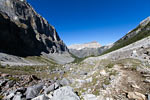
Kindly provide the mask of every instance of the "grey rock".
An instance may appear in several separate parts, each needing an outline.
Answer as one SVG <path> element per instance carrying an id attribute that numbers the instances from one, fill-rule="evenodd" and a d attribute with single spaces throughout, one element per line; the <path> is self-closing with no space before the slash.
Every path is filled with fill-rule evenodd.
<path id="1" fill-rule="evenodd" d="M 55 81 L 58 80 L 58 77 L 55 76 L 54 79 Z"/>
<path id="2" fill-rule="evenodd" d="M 150 100 L 150 94 L 148 94 L 148 100 Z"/>
<path id="3" fill-rule="evenodd" d="M 50 85 L 48 88 L 45 89 L 44 93 L 49 94 L 47 93 L 51 93 L 50 92 L 55 90 L 55 84 Z"/>
<path id="4" fill-rule="evenodd" d="M 15 82 L 16 81 L 10 80 L 12 81 L 8 81 L 7 84 L 9 88 L 14 86 Z"/>
<path id="5" fill-rule="evenodd" d="M 65 86 L 70 84 L 69 80 L 68 80 L 65 78 L 64 78 L 60 81 L 60 85 Z"/>
<path id="6" fill-rule="evenodd" d="M 23 94 L 24 92 L 25 94 L 26 88 L 22 87 L 20 88 L 19 88 L 15 91 L 18 92 L 19 92 Z"/>
<path id="7" fill-rule="evenodd" d="M 54 91 L 53 98 L 52 96 L 51 100 L 80 100 L 80 98 L 75 94 L 77 93 L 74 93 L 73 89 L 71 87 L 67 86 L 60 88 Z"/>
<path id="8" fill-rule="evenodd" d="M 14 93 L 10 93 L 8 96 L 4 97 L 6 100 L 8 100 L 12 99 L 15 95 Z"/>
<path id="9" fill-rule="evenodd" d="M 56 82 L 48 87 L 49 88 L 45 88 L 44 93 L 48 94 L 49 93 L 59 88 L 60 86 L 61 85 L 59 80 L 56 81 L 58 82 Z"/>
<path id="10" fill-rule="evenodd" d="M 23 100 L 21 98 L 22 94 L 20 92 L 16 92 L 18 93 L 14 96 L 13 100 Z"/>
<path id="11" fill-rule="evenodd" d="M 0 86 L 5 86 L 7 82 L 6 80 L 0 80 Z"/>
<path id="12" fill-rule="evenodd" d="M 59 81 L 55 82 L 54 85 L 55 89 L 57 89 L 61 86 L 60 85 Z"/>
<path id="13" fill-rule="evenodd" d="M 102 85 L 103 89 L 105 89 L 109 86 L 104 84 Z"/>
<path id="14" fill-rule="evenodd" d="M 127 98 L 128 97 L 129 99 L 138 100 L 146 100 L 146 96 L 138 92 L 128 92 Z"/>
<path id="15" fill-rule="evenodd" d="M 61 76 L 65 74 L 65 71 L 60 71 L 59 75 L 60 73 L 60 77 Z"/>
<path id="16" fill-rule="evenodd" d="M 150 53 L 149 51 L 144 51 L 143 53 L 147 55 L 149 55 Z"/>
<path id="17" fill-rule="evenodd" d="M 144 81 L 144 82 L 149 83 L 150 83 L 150 79 L 147 79 L 147 77 Z"/>
<path id="18" fill-rule="evenodd" d="M 32 99 L 33 100 L 51 100 L 49 98 L 44 95 L 41 95 L 37 97 Z"/>
<path id="19" fill-rule="evenodd" d="M 26 100 L 26 98 L 21 98 L 21 100 Z"/>
<path id="20" fill-rule="evenodd" d="M 84 71 L 80 71 L 80 75 L 87 75 L 88 73 Z"/>
<path id="21" fill-rule="evenodd" d="M 26 95 L 26 99 L 30 99 L 34 98 L 39 95 L 40 92 L 43 88 L 44 84 L 42 82 L 41 84 L 35 85 L 27 88 Z"/>
<path id="22" fill-rule="evenodd" d="M 98 100 L 98 99 L 95 95 L 91 94 L 87 94 L 83 96 L 84 100 Z M 109 100 L 110 100 L 110 99 L 109 98 Z"/>
<path id="23" fill-rule="evenodd" d="M 113 76 L 112 74 L 110 77 L 110 80 L 114 80 L 115 78 L 114 74 Z"/>

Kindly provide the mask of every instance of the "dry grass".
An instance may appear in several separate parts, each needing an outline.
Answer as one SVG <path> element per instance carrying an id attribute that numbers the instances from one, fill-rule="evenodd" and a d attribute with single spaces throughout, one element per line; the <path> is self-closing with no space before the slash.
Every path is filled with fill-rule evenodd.
<path id="1" fill-rule="evenodd" d="M 50 75 L 50 73 L 52 70 L 53 69 L 58 68 L 56 67 L 60 67 L 60 65 L 51 65 L 47 66 L 0 66 L 0 72 L 5 73 L 12 75 L 35 75 L 41 78 L 50 78 L 55 75 Z"/>

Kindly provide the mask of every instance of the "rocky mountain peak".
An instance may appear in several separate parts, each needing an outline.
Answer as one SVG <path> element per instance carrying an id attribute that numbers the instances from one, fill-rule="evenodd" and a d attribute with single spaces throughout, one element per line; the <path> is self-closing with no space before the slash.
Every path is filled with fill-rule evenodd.
<path id="1" fill-rule="evenodd" d="M 147 25 L 150 21 L 150 16 L 148 17 L 142 21 L 140 23 L 141 26 L 143 26 Z"/>
<path id="2" fill-rule="evenodd" d="M 81 44 L 75 44 L 67 47 L 70 49 L 74 49 L 79 50 L 86 48 L 98 48 L 102 46 L 98 43 L 99 42 L 93 41 L 92 42 Z"/>

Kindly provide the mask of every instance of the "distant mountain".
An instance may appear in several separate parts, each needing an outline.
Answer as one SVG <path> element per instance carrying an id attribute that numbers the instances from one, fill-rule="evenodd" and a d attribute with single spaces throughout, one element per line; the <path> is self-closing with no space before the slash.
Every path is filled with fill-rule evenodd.
<path id="1" fill-rule="evenodd" d="M 68 46 L 70 53 L 77 57 L 82 58 L 90 56 L 97 56 L 104 52 L 105 51 L 112 46 L 110 45 L 106 46 L 102 46 L 97 42 L 93 41 L 95 42 L 91 42 L 83 44 L 77 44 L 69 46 Z"/>
<path id="2" fill-rule="evenodd" d="M 114 45 L 109 49 L 104 52 L 104 53 L 108 53 L 115 50 L 119 49 L 130 44 L 142 39 L 148 36 L 150 36 L 150 17 L 147 18 L 140 22 L 140 24 L 134 29 L 128 33 L 123 37 L 114 43 Z"/>
<path id="3" fill-rule="evenodd" d="M 74 55 L 80 58 L 82 58 L 90 56 L 96 56 L 108 53 L 113 51 L 119 49 L 128 45 L 144 38 L 148 36 L 150 36 L 150 17 L 147 18 L 140 22 L 140 24 L 134 29 L 128 33 L 123 37 L 117 41 L 113 44 L 112 45 L 104 46 L 101 47 L 99 43 L 95 42 L 84 44 L 79 44 L 73 45 L 68 47 L 70 52 Z"/>
<path id="4" fill-rule="evenodd" d="M 98 48 L 102 46 L 97 42 L 95 41 L 91 42 L 82 44 L 75 44 L 67 47 L 70 49 L 74 49 L 79 50 L 86 48 Z"/>
<path id="5" fill-rule="evenodd" d="M 47 20 L 46 20 L 35 11 L 30 4 L 28 4 L 26 0 L 0 0 L 0 52 L 1 52 L 17 56 L 25 57 L 28 56 L 39 56 L 43 54 L 47 56 L 47 57 L 54 58 L 54 57 L 49 56 L 49 55 L 57 53 L 59 54 L 66 53 L 69 55 L 68 50 L 66 46 L 60 38 L 56 31 L 56 30 L 53 26 L 49 24 Z M 57 60 L 56 56 L 55 57 Z"/>

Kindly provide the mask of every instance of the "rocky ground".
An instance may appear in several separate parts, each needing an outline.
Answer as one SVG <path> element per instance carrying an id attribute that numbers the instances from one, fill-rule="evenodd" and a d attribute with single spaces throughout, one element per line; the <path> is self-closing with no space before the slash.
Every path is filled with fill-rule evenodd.
<path id="1" fill-rule="evenodd" d="M 150 46 L 149 42 L 150 38 L 149 37 L 123 48 L 108 54 L 102 56 L 89 58 L 79 63 L 71 63 L 63 65 L 56 64 L 54 63 L 50 65 L 34 66 L 1 66 L 0 69 L 1 74 L 0 75 L 0 98 L 6 100 L 65 100 L 150 100 L 150 62 L 149 64 L 150 58 Z"/>
<path id="2" fill-rule="evenodd" d="M 11 73 L 9 74 L 4 73 L 4 72 L 0 74 L 0 86 L 1 90 L 0 93 L 1 97 L 5 100 L 31 100 L 29 99 L 36 100 L 91 100 L 149 100 L 150 88 L 150 65 L 145 62 L 141 62 L 140 60 L 128 58 L 129 59 L 124 59 L 116 61 L 112 61 L 108 59 L 102 60 L 97 62 L 97 61 L 90 64 L 84 63 L 83 62 L 79 64 L 70 64 L 64 65 L 62 69 L 56 68 L 57 69 L 52 69 L 51 72 L 47 72 L 47 77 L 44 76 L 40 77 L 48 69 L 44 70 L 40 69 L 41 71 L 35 73 L 41 74 L 41 75 L 37 76 L 33 73 L 35 75 L 31 75 L 24 73 L 26 75 L 16 75 Z"/>
<path id="3" fill-rule="evenodd" d="M 146 100 L 147 97 L 145 96 L 149 95 L 150 84 L 149 81 L 149 65 L 141 64 L 143 63 L 136 59 L 125 59 L 117 61 L 111 61 L 107 59 L 106 61 L 106 59 L 91 64 L 91 65 L 84 63 L 80 65 L 77 67 L 74 66 L 69 73 L 75 73 L 70 75 L 65 75 L 69 78 L 67 79 L 71 79 L 73 83 L 72 84 L 71 86 L 81 94 L 81 98 L 84 98 L 84 100 Z M 140 98 L 141 99 L 136 99 L 136 98 Z M 76 76 L 78 73 L 78 77 Z M 138 93 L 138 95 L 135 94 Z"/>
<path id="4" fill-rule="evenodd" d="M 68 99 L 66 98 L 72 98 L 71 100 L 79 100 L 79 96 L 72 90 L 74 89 L 69 86 L 70 82 L 69 80 L 63 77 L 65 71 L 62 70 L 64 69 L 59 69 L 58 66 L 54 69 L 45 68 L 42 70 L 39 66 L 35 68 L 37 70 L 38 68 L 38 71 L 34 71 L 28 72 L 28 69 L 20 68 L 16 67 L 14 68 L 4 67 L 6 68 L 1 67 L 1 69 L 3 69 L 0 75 L 0 99 L 9 100 L 49 100 L 60 100 L 64 99 L 65 100 L 70 100 Z M 31 74 L 37 74 L 35 75 L 29 75 Z M 15 73 L 8 72 L 11 71 Z M 51 72 L 47 71 L 50 70 L 51 70 Z M 42 75 L 45 74 L 45 76 Z M 17 71 L 19 72 L 14 72 Z M 23 73 L 18 73 L 21 72 Z M 8 73 L 10 74 L 5 74 Z M 23 71 L 24 69 L 24 73 Z M 37 77 L 38 76 L 40 77 Z"/>

